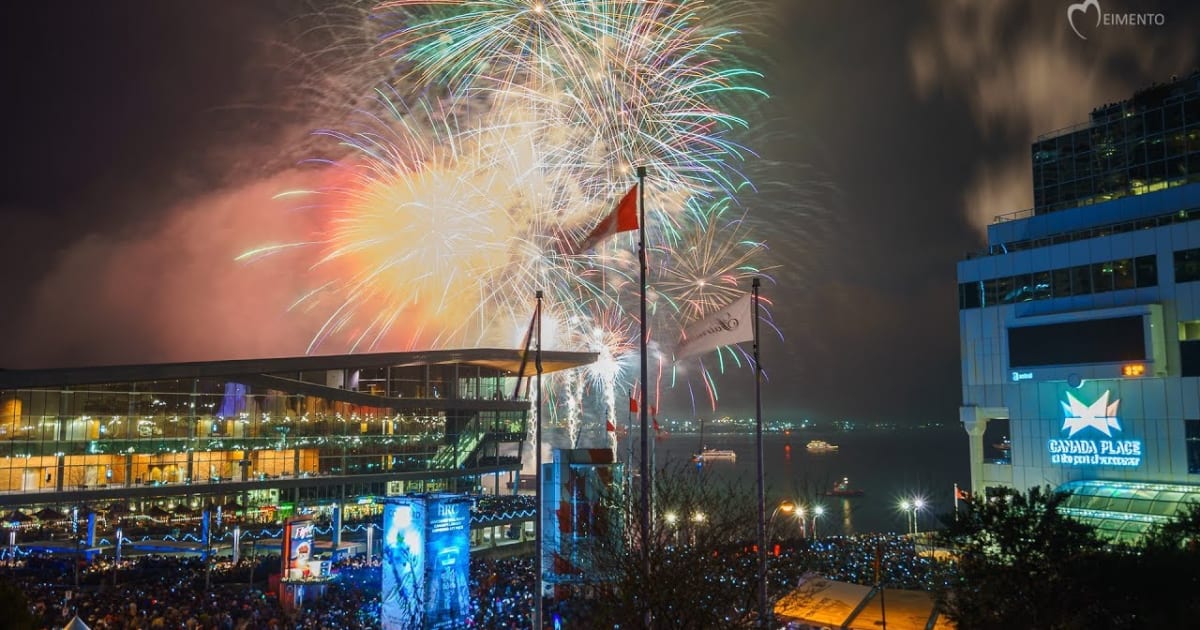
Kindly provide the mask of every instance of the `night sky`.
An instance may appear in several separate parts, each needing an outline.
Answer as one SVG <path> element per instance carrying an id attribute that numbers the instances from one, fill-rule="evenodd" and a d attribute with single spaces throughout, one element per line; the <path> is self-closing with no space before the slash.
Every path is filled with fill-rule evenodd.
<path id="1" fill-rule="evenodd" d="M 752 144 L 770 176 L 784 185 L 765 185 L 750 210 L 781 268 L 765 289 L 785 338 L 764 340 L 766 416 L 907 422 L 954 422 L 960 398 L 955 262 L 984 247 L 983 229 L 993 216 L 1032 207 L 1028 145 L 1038 135 L 1086 120 L 1091 109 L 1200 66 L 1200 5 L 1103 0 L 1105 11 L 1163 13 L 1164 26 L 1089 28 L 1095 12 L 1080 20 L 1083 41 L 1066 24 L 1066 1 L 897 3 L 777 1 L 754 4 L 768 18 L 753 39 L 771 98 L 753 116 Z M 302 355 L 319 319 L 286 308 L 309 284 L 303 259 L 284 257 L 264 266 L 235 263 L 234 257 L 258 244 L 302 239 L 316 227 L 270 202 L 271 196 L 303 180 L 293 166 L 306 155 L 311 129 L 332 125 L 318 95 L 336 91 L 326 57 L 320 82 L 313 79 L 309 49 L 322 36 L 305 29 L 322 3 L 209 0 L 203 2 L 115 0 L 101 3 L 20 3 L 7 7 L 3 30 L 5 164 L 0 192 L 0 271 L 5 299 L 0 314 L 0 366 L 12 368 Z M 744 369 L 721 378 L 721 414 L 752 412 L 752 376 Z M 684 410 L 686 396 L 675 391 L 673 404 Z"/>

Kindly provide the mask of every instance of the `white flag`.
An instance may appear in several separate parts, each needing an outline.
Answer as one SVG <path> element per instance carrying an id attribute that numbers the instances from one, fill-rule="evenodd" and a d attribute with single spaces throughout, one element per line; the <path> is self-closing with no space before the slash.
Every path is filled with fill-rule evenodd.
<path id="1" fill-rule="evenodd" d="M 685 328 L 683 338 L 676 350 L 675 355 L 677 360 L 712 350 L 726 345 L 753 340 L 752 303 L 752 294 L 748 293 L 737 300 L 710 314 L 702 320 L 692 323 Z"/>

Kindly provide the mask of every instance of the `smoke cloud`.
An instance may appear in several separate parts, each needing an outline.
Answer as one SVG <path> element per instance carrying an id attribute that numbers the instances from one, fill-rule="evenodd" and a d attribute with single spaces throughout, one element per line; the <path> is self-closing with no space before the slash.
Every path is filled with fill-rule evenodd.
<path id="1" fill-rule="evenodd" d="M 1032 207 L 1030 144 L 1036 137 L 1087 120 L 1088 113 L 1097 106 L 1129 97 L 1137 89 L 1147 86 L 1127 77 L 1158 77 L 1166 82 L 1172 73 L 1191 71 L 1178 65 L 1195 54 L 1194 37 L 1184 36 L 1190 20 L 1179 12 L 1165 14 L 1164 27 L 1088 28 L 1095 16 L 1075 17 L 1087 39 L 1078 38 L 1066 20 L 1067 2 L 957 0 L 934 3 L 932 26 L 916 34 L 909 49 L 911 78 L 919 94 L 928 100 L 940 96 L 965 99 L 986 144 L 995 145 L 997 158 L 979 163 L 963 201 L 972 224 L 982 230 L 997 216 Z M 1113 11 L 1148 10 L 1141 2 L 1137 7 L 1118 6 L 1116 2 L 1104 2 L 1104 7 Z"/>
<path id="2" fill-rule="evenodd" d="M 289 311 L 288 306 L 313 283 L 297 250 L 249 263 L 234 261 L 237 256 L 262 244 L 307 241 L 320 228 L 313 214 L 293 210 L 284 202 L 271 199 L 281 191 L 310 182 L 314 175 L 291 171 L 257 182 L 217 192 L 164 209 L 161 221 L 115 234 L 92 233 L 63 248 L 36 287 L 8 313 L 13 333 L 0 354 L 5 368 L 225 359 L 304 354 L 317 314 Z"/>

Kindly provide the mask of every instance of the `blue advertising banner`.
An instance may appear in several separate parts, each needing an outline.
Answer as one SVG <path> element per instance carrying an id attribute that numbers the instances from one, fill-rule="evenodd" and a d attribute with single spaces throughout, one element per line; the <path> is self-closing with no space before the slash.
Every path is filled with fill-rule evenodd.
<path id="1" fill-rule="evenodd" d="M 382 549 L 383 561 L 381 604 L 381 625 L 386 630 L 425 628 L 434 629 L 464 627 L 469 616 L 469 523 L 471 500 L 460 495 L 442 494 L 428 494 L 389 498 L 384 504 Z"/>
<path id="2" fill-rule="evenodd" d="M 382 550 L 381 623 L 383 630 L 406 630 L 421 627 L 423 617 L 424 585 L 425 512 L 426 506 L 423 497 L 401 497 L 388 500 L 384 505 Z"/>
<path id="3" fill-rule="evenodd" d="M 442 495 L 432 498 L 429 514 L 427 542 L 427 581 L 429 585 L 429 597 L 426 607 L 426 628 L 461 628 L 469 613 L 469 590 L 468 585 L 470 500 L 454 495 Z"/>

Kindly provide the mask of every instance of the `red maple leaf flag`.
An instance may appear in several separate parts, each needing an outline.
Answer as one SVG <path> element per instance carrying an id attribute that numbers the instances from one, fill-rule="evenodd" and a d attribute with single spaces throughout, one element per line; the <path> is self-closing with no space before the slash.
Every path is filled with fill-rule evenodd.
<path id="1" fill-rule="evenodd" d="M 970 492 L 966 490 L 961 489 L 955 484 L 955 498 L 958 500 L 970 500 Z"/>
<path id="2" fill-rule="evenodd" d="M 593 248 L 608 238 L 620 232 L 635 230 L 639 228 L 638 213 L 638 187 L 636 183 L 620 200 L 612 212 L 595 227 L 574 249 L 574 253 L 579 254 Z"/>

